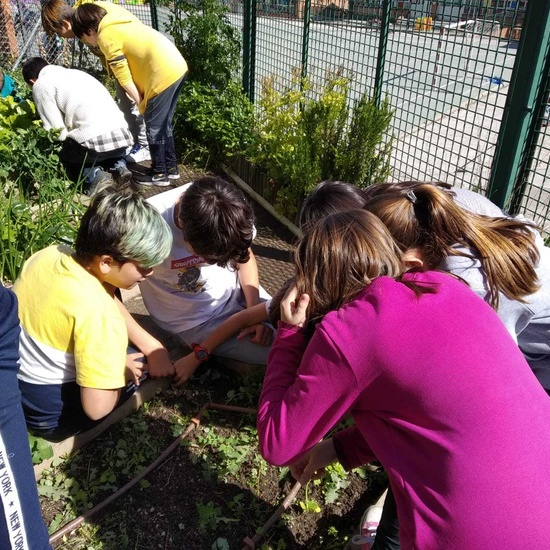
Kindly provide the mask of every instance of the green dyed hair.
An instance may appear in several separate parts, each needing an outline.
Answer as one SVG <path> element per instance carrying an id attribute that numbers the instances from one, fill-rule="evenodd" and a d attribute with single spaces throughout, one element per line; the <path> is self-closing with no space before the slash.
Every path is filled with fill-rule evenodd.
<path id="1" fill-rule="evenodd" d="M 81 221 L 75 244 L 76 256 L 82 260 L 91 260 L 94 256 L 109 255 L 119 262 L 135 261 L 142 268 L 149 268 L 159 264 L 169 255 L 172 244 L 172 232 L 160 213 L 139 194 L 128 189 L 117 191 L 106 189 L 95 196 Z"/>

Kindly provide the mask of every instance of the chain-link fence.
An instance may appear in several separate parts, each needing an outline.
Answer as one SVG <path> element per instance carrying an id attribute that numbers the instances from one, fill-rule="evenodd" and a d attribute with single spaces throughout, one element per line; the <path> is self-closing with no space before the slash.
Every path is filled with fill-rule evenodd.
<path id="1" fill-rule="evenodd" d="M 55 35 L 48 36 L 43 30 L 41 22 L 41 2 L 37 0 L 0 0 L 1 9 L 0 14 L 0 66 L 5 70 L 14 70 L 26 59 L 35 56 L 44 57 L 49 63 L 84 68 L 95 65 L 96 61 L 88 53 L 87 48 L 83 47 L 77 40 L 60 38 Z M 168 19 L 168 9 L 163 9 L 160 14 L 154 2 L 145 4 L 142 0 L 132 0 L 128 2 L 117 0 L 112 3 L 121 5 L 133 13 L 145 24 L 158 28 Z"/>

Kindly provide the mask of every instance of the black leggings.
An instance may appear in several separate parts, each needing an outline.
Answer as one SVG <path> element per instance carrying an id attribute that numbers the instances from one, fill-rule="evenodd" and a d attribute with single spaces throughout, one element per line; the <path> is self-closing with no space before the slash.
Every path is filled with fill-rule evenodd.
<path id="1" fill-rule="evenodd" d="M 400 550 L 399 533 L 399 525 L 396 502 L 390 485 L 383 507 L 381 520 L 376 532 L 376 537 L 371 550 Z"/>

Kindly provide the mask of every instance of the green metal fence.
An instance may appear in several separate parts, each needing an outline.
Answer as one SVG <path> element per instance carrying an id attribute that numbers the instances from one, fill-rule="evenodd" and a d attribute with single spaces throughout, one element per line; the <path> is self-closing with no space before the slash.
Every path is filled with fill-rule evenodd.
<path id="1" fill-rule="evenodd" d="M 394 179 L 437 180 L 487 193 L 494 201 L 515 213 L 521 212 L 534 219 L 550 234 L 550 185 L 547 181 L 550 140 L 546 125 L 550 86 L 549 37 L 550 3 L 544 0 L 442 0 L 437 2 L 384 0 L 277 0 L 260 2 L 246 0 L 232 12 L 233 24 L 244 27 L 243 86 L 252 99 L 258 99 L 262 78 L 275 73 L 283 86 L 297 72 L 314 80 L 323 78 L 325 71 L 341 67 L 355 74 L 351 90 L 352 101 L 366 91 L 379 98 L 388 97 L 394 110 L 392 133 L 395 139 L 392 163 Z"/>
<path id="2" fill-rule="evenodd" d="M 395 112 L 391 131 L 394 137 L 393 179 L 438 180 L 484 192 L 493 200 L 513 213 L 523 213 L 543 227 L 546 235 L 550 235 L 550 185 L 549 181 L 550 135 L 547 125 L 550 99 L 550 2 L 542 0 L 441 0 L 436 2 L 421 0 L 221 0 L 227 5 L 231 22 L 243 32 L 243 87 L 251 99 L 258 100 L 263 77 L 276 74 L 282 87 L 296 75 L 307 76 L 314 82 L 322 80 L 327 72 L 340 67 L 355 74 L 349 93 L 351 102 L 367 92 L 379 99 L 388 98 Z M 17 50 L 14 59 L 43 54 L 46 41 L 37 22 L 39 0 L 12 0 L 12 13 L 3 12 L 3 28 L 16 32 L 15 41 L 4 35 L 4 42 Z M 170 15 L 170 8 L 136 2 L 123 4 L 144 22 L 162 31 Z M 18 25 L 26 8 L 28 13 L 26 29 L 37 30 L 34 42 Z M 76 45 L 72 55 L 82 56 L 82 50 Z M 54 41 L 54 56 L 60 45 Z M 76 56 L 73 64 L 83 65 Z"/>

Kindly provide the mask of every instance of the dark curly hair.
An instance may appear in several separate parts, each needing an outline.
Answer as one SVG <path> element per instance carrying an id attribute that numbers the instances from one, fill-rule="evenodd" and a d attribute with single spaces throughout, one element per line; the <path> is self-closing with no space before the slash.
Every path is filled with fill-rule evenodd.
<path id="1" fill-rule="evenodd" d="M 178 220 L 185 239 L 196 254 L 201 255 L 208 263 L 237 268 L 237 264 L 246 263 L 250 257 L 249 251 L 254 235 L 254 226 L 255 216 L 252 208 L 241 191 L 235 186 L 218 177 L 203 177 L 196 181 L 180 197 Z"/>

